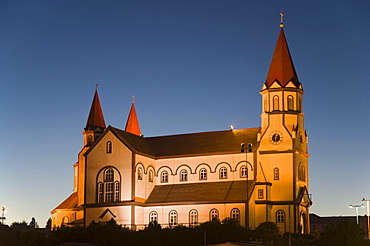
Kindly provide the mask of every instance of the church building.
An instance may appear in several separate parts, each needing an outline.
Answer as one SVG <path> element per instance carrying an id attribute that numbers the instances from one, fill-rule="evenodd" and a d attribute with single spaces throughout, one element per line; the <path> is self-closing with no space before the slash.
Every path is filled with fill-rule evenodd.
<path id="1" fill-rule="evenodd" d="M 192 227 L 215 218 L 221 220 L 228 218 L 235 219 L 243 226 L 253 229 L 263 222 L 275 222 L 282 232 L 309 233 L 309 208 L 312 204 L 308 188 L 308 138 L 304 125 L 304 116 L 302 106 L 303 87 L 299 80 L 290 54 L 282 24 L 268 73 L 260 91 L 262 108 L 260 127 L 152 137 L 144 137 L 141 132 L 135 106 L 133 101 L 124 131 L 112 126 L 106 126 L 97 90 L 95 92 L 87 122 L 83 132 L 84 145 L 78 155 L 78 161 L 74 165 L 74 180 L 73 193 L 52 211 L 52 227 L 69 226 L 88 226 L 92 221 L 101 222 L 114 219 L 117 223 L 135 230 L 145 228 L 151 222 L 167 227 L 183 225 Z"/>

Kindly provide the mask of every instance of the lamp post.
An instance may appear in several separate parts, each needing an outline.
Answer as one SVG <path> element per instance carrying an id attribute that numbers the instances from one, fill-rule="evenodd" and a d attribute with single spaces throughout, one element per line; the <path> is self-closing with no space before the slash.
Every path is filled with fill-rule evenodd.
<path id="1" fill-rule="evenodd" d="M 246 180 L 246 196 L 245 221 L 245 225 L 249 230 L 249 192 L 248 181 L 249 177 L 248 166 L 247 155 L 248 157 L 248 152 L 252 152 L 252 144 L 250 143 L 248 143 L 246 147 L 244 143 L 241 143 L 241 153 L 246 153 L 246 174 L 245 172 Z"/>
<path id="2" fill-rule="evenodd" d="M 356 210 L 356 220 L 357 224 L 359 224 L 358 215 L 358 208 L 363 207 L 365 206 L 362 204 L 360 205 L 349 205 L 350 208 L 355 208 Z"/>
<path id="3" fill-rule="evenodd" d="M 5 216 L 6 209 L 5 206 L 2 206 L 1 211 L 1 216 L 2 214 L 1 218 L 0 216 L 1 224 L 4 224 L 4 220 L 6 219 Z"/>
<path id="4" fill-rule="evenodd" d="M 370 210 L 369 206 L 369 202 L 370 200 L 366 200 L 364 197 L 362 200 L 363 202 L 366 201 L 366 206 L 367 210 L 366 215 L 367 213 L 367 235 L 369 240 L 370 238 L 370 229 L 369 231 L 370 227 L 369 213 L 370 215 L 369 210 Z"/>

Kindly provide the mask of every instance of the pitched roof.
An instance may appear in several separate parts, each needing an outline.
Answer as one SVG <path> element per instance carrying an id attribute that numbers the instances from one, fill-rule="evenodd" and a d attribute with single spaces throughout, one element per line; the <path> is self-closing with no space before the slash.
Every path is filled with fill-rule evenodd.
<path id="1" fill-rule="evenodd" d="M 106 127 L 104 118 L 100 102 L 97 90 L 96 89 L 94 96 L 90 111 L 86 125 L 85 129 L 94 129 L 97 127 L 104 128 Z"/>
<path id="2" fill-rule="evenodd" d="M 193 183 L 187 184 L 165 185 L 156 185 L 150 195 L 146 201 L 146 203 L 165 203 L 188 202 L 236 202 L 245 201 L 247 197 L 246 191 L 248 186 L 249 195 L 253 189 L 254 181 L 250 180 L 247 185 L 247 181 L 237 181 L 215 182 Z"/>
<path id="3" fill-rule="evenodd" d="M 77 201 L 78 195 L 77 197 L 77 192 L 75 192 L 73 193 L 59 205 L 53 210 L 64 209 L 71 209 L 76 207 L 77 205 L 78 199 Z"/>
<path id="4" fill-rule="evenodd" d="M 275 81 L 283 87 L 287 86 L 291 81 L 297 89 L 301 85 L 298 79 L 291 56 L 285 36 L 283 28 L 281 28 L 275 48 L 275 49 L 270 66 L 268 73 L 266 78 L 265 85 L 268 89 Z"/>
<path id="5" fill-rule="evenodd" d="M 121 130 L 110 126 L 108 128 L 131 149 L 137 153 L 150 156 L 154 158 L 164 158 L 184 156 L 193 156 L 209 154 L 219 154 L 240 153 L 241 149 L 241 143 L 253 143 L 253 148 L 257 147 L 257 135 L 260 131 L 260 128 L 256 128 L 233 130 L 206 132 L 185 134 L 153 137 L 141 137 Z"/>
<path id="6" fill-rule="evenodd" d="M 136 112 L 135 105 L 134 107 L 134 102 L 133 100 L 132 104 L 127 121 L 125 129 L 126 132 L 129 132 L 136 135 L 140 136 L 141 134 L 140 128 L 137 115 Z"/>

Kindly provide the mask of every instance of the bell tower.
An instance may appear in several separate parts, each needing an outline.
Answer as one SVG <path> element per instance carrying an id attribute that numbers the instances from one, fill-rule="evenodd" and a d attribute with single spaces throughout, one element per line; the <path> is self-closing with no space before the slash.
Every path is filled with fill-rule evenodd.
<path id="1" fill-rule="evenodd" d="M 262 99 L 261 130 L 260 146 L 259 151 L 261 172 L 262 174 L 257 182 L 268 183 L 266 187 L 266 201 L 262 201 L 258 204 L 265 206 L 266 211 L 266 220 L 276 222 L 282 232 L 296 232 L 309 233 L 309 214 L 308 209 L 312 202 L 308 194 L 308 138 L 304 126 L 304 117 L 302 104 L 303 88 L 298 78 L 288 46 L 281 19 L 280 31 L 266 79 L 261 91 Z"/>
<path id="2" fill-rule="evenodd" d="M 87 122 L 83 132 L 84 138 L 84 146 L 91 146 L 99 137 L 102 133 L 103 131 L 106 127 L 104 118 L 99 98 L 97 90 L 97 87 L 96 87 L 94 96 Z"/>

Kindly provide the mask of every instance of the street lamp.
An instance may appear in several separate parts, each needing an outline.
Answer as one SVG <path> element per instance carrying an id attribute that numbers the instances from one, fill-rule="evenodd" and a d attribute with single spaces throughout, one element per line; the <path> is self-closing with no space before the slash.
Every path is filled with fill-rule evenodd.
<path id="1" fill-rule="evenodd" d="M 249 228 L 249 195 L 248 178 L 249 180 L 248 162 L 247 160 L 248 152 L 252 152 L 252 144 L 250 143 L 248 143 L 246 147 L 244 143 L 241 143 L 241 153 L 246 153 L 246 174 L 245 172 L 246 180 L 246 197 L 245 220 L 245 224 L 246 228 Z"/>
<path id="2" fill-rule="evenodd" d="M 368 239 L 370 239 L 370 229 L 369 231 L 370 227 L 369 229 L 370 225 L 369 214 L 369 208 L 370 210 L 369 206 L 369 202 L 370 200 L 366 200 L 364 197 L 362 200 L 363 202 L 366 201 L 366 206 L 367 210 L 366 215 L 367 213 L 367 229 Z"/>
<path id="3" fill-rule="evenodd" d="M 362 204 L 360 205 L 349 205 L 350 208 L 355 208 L 356 210 L 356 220 L 357 224 L 359 224 L 358 215 L 358 208 L 360 208 L 361 206 L 361 208 L 365 206 Z"/>
<path id="4" fill-rule="evenodd" d="M 0 216 L 1 224 L 4 224 L 4 220 L 6 219 L 5 216 L 6 210 L 5 206 L 2 206 L 1 211 L 1 216 L 2 214 L 1 218 Z"/>

